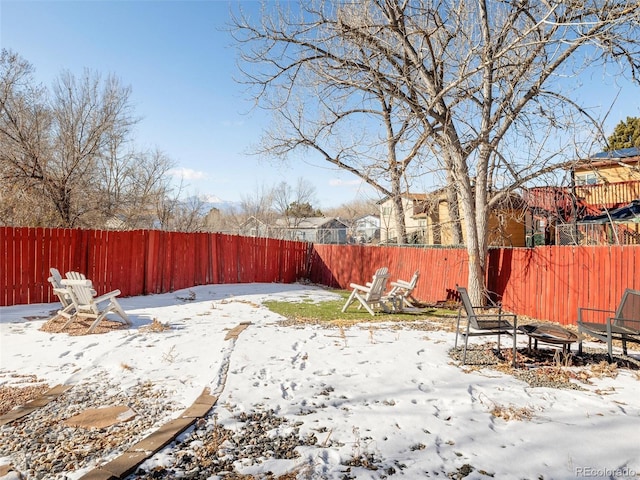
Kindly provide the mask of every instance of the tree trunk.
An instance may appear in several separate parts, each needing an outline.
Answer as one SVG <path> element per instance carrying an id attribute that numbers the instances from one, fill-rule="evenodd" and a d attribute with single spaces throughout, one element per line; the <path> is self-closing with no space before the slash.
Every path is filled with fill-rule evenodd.
<path id="1" fill-rule="evenodd" d="M 461 245 L 463 242 L 462 226 L 460 220 L 460 213 L 457 189 L 452 175 L 448 171 L 448 186 L 446 191 L 449 217 L 451 224 L 450 232 L 451 234 L 451 243 L 454 245 Z"/>
<path id="2" fill-rule="evenodd" d="M 453 171 L 458 187 L 460 203 L 466 234 L 465 243 L 468 255 L 468 283 L 467 287 L 472 304 L 480 306 L 485 304 L 485 269 L 484 269 L 486 253 L 485 247 L 486 243 L 486 221 L 481 213 L 485 210 L 480 203 L 486 198 L 486 191 L 479 194 L 477 186 L 469 176 L 467 164 L 462 154 L 458 154 L 453 159 L 455 165 Z"/>
<path id="3" fill-rule="evenodd" d="M 395 222 L 397 235 L 396 239 L 396 243 L 401 244 L 407 243 L 407 235 L 405 221 L 405 215 L 404 208 L 401 195 L 394 195 L 395 217 Z"/>
<path id="4" fill-rule="evenodd" d="M 480 306 L 485 304 L 485 260 L 486 252 L 483 252 L 478 233 L 477 218 L 474 214 L 473 209 L 470 203 L 474 200 L 471 196 L 468 203 L 463 200 L 462 206 L 466 223 L 466 247 L 469 259 L 468 270 L 468 283 L 467 287 L 472 304 Z"/>
<path id="5" fill-rule="evenodd" d="M 467 286 L 470 298 L 473 304 L 479 306 L 486 304 L 486 298 L 483 293 L 485 289 L 484 279 L 485 277 L 483 268 L 481 258 L 477 251 L 473 250 L 468 247 L 467 249 L 469 257 L 469 263 L 468 284 Z"/>

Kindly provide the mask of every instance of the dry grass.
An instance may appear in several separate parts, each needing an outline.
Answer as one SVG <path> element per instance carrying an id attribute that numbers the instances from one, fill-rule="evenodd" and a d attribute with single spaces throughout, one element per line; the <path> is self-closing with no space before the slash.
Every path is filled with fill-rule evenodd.
<path id="1" fill-rule="evenodd" d="M 154 318 L 151 324 L 140 327 L 138 331 L 145 332 L 153 332 L 157 333 L 166 331 L 171 330 L 171 326 L 167 324 L 161 322 L 156 318 Z"/>
<path id="2" fill-rule="evenodd" d="M 252 301 L 240 299 L 230 298 L 229 299 L 225 299 L 218 302 L 221 304 L 236 303 L 241 303 L 249 305 L 255 308 L 260 308 L 260 304 L 258 304 Z"/>
<path id="3" fill-rule="evenodd" d="M 492 400 L 485 396 L 481 396 L 480 401 L 485 406 L 489 405 L 489 412 L 493 417 L 502 419 L 506 421 L 527 421 L 533 419 L 535 411 L 529 407 L 520 407 L 513 405 L 502 405 Z"/>
<path id="4" fill-rule="evenodd" d="M 93 321 L 92 319 L 78 319 L 72 322 L 68 327 L 63 330 L 63 327 L 67 320 L 67 319 L 59 315 L 57 315 L 43 324 L 40 330 L 49 333 L 65 333 L 74 336 L 86 335 Z M 123 329 L 128 327 L 124 323 L 107 319 L 103 319 L 91 334 L 102 334 Z"/>
<path id="5" fill-rule="evenodd" d="M 517 421 L 532 420 L 534 413 L 532 409 L 527 407 L 517 407 L 512 405 L 506 406 L 496 404 L 490 411 L 491 415 L 495 417 L 500 418 L 506 421 Z"/>
<path id="6" fill-rule="evenodd" d="M 590 365 L 590 372 L 594 377 L 601 378 L 607 377 L 612 378 L 616 378 L 618 375 L 618 365 L 615 363 L 610 363 L 603 361 L 596 364 Z"/>

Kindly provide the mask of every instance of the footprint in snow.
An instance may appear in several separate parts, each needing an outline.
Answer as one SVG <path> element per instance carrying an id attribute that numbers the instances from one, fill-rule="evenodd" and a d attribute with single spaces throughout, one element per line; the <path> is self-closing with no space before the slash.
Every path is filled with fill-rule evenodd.
<path id="1" fill-rule="evenodd" d="M 280 386 L 282 394 L 282 398 L 285 400 L 289 400 L 291 397 L 288 390 L 289 390 L 289 386 L 288 388 L 285 384 L 280 384 Z"/>
<path id="2" fill-rule="evenodd" d="M 433 390 L 434 389 L 424 383 L 420 383 L 418 386 L 418 389 L 423 392 L 426 393 L 432 392 Z"/>
<path id="3" fill-rule="evenodd" d="M 298 363 L 299 365 L 299 370 L 304 370 L 306 367 L 306 359 L 308 358 L 308 354 L 305 352 L 299 352 L 291 358 L 291 365 L 295 367 Z"/>

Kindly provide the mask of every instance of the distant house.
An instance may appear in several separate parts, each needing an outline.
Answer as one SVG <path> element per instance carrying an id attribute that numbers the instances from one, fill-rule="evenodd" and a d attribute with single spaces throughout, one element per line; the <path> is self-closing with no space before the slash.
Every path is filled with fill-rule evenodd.
<path id="1" fill-rule="evenodd" d="M 104 223 L 104 228 L 108 230 L 122 230 L 120 231 L 138 229 L 161 229 L 162 227 L 156 215 L 141 213 L 137 215 L 116 214 L 108 217 Z"/>
<path id="2" fill-rule="evenodd" d="M 264 222 L 260 220 L 254 216 L 251 216 L 241 224 L 238 230 L 239 235 L 254 237 L 270 237 L 271 231 L 270 227 Z"/>
<path id="3" fill-rule="evenodd" d="M 108 230 L 125 230 L 128 228 L 127 223 L 123 215 L 113 215 L 106 219 L 104 227 Z"/>
<path id="4" fill-rule="evenodd" d="M 277 220 L 274 230 L 279 232 L 279 238 L 310 242 L 314 243 L 333 244 L 342 244 L 347 243 L 347 225 L 343 222 L 336 218 L 318 217 L 309 217 L 305 218 L 287 219 L 282 218 Z"/>
<path id="5" fill-rule="evenodd" d="M 640 225 L 634 221 L 625 222 L 623 217 L 605 221 L 612 212 L 631 205 L 640 198 L 640 148 L 628 148 L 608 152 L 603 152 L 575 163 L 572 168 L 573 185 L 553 187 L 537 187 L 526 190 L 524 196 L 531 213 L 528 229 L 536 244 L 554 243 L 559 244 L 600 244 L 607 243 L 640 244 Z"/>
<path id="6" fill-rule="evenodd" d="M 405 227 L 408 235 L 421 241 L 413 243 L 424 243 L 426 228 L 426 220 L 423 218 L 416 218 L 414 212 L 419 211 L 428 197 L 425 193 L 406 193 L 401 195 L 400 200 L 403 206 Z M 396 243 L 399 235 L 396 225 L 397 208 L 394 201 L 391 197 L 387 197 L 378 202 L 380 210 L 380 241 L 383 243 Z"/>
<path id="7" fill-rule="evenodd" d="M 453 238 L 453 222 L 449 213 L 449 208 L 445 189 L 440 189 L 430 193 L 409 193 L 402 196 L 404 210 L 405 226 L 409 243 L 431 245 L 454 245 Z M 502 205 L 492 211 L 489 217 L 489 246 L 508 246 L 512 247 L 525 246 L 525 226 L 524 213 L 526 209 L 524 204 L 519 196 L 511 195 Z M 391 198 L 386 198 L 380 203 L 381 219 L 381 242 L 396 242 L 398 236 L 394 218 L 395 205 Z M 460 220 L 462 225 L 463 243 L 465 239 L 465 221 L 460 211 Z"/>
<path id="8" fill-rule="evenodd" d="M 589 159 L 580 161 L 575 165 L 574 170 L 576 197 L 586 204 L 602 210 L 622 207 L 640 198 L 640 149 L 636 148 L 625 149 L 599 153 Z"/>
<path id="9" fill-rule="evenodd" d="M 514 193 L 510 193 L 495 207 L 490 211 L 488 219 L 488 245 L 495 247 L 521 247 L 526 245 L 525 215 L 526 206 L 520 196 Z M 453 232 L 454 222 L 450 214 L 449 203 L 447 199 L 446 189 L 440 189 L 429 194 L 422 206 L 418 205 L 413 217 L 417 220 L 423 219 L 425 243 L 435 245 L 455 245 Z M 459 218 L 461 223 L 462 243 L 466 243 L 466 221 L 459 207 Z"/>
<path id="10" fill-rule="evenodd" d="M 380 240 L 380 216 L 369 214 L 358 217 L 353 220 L 350 232 L 353 243 L 373 243 Z"/>
<path id="11" fill-rule="evenodd" d="M 574 226 L 565 227 L 562 231 L 572 232 L 573 236 L 564 234 L 563 239 L 567 243 L 590 244 L 640 244 L 640 218 L 638 217 L 640 201 L 640 149 L 634 147 L 608 152 L 602 152 L 587 160 L 579 162 L 574 169 L 576 202 L 584 207 L 580 212 Z"/>

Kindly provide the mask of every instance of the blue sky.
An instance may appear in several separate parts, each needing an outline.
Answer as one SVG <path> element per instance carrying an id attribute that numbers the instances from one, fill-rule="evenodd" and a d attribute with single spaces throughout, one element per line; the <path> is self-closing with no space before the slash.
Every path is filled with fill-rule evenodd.
<path id="1" fill-rule="evenodd" d="M 283 180 L 294 186 L 301 176 L 316 186 L 318 207 L 329 208 L 359 198 L 378 198 L 377 194 L 354 176 L 318 160 L 314 166 L 301 160 L 284 165 L 271 163 L 248 154 L 251 146 L 259 142 L 262 131 L 271 119 L 262 111 L 253 111 L 242 86 L 233 79 L 240 76 L 235 64 L 237 53 L 231 36 L 224 30 L 233 4 L 226 0 L 87 0 L 67 1 L 45 0 L 0 0 L 0 46 L 16 52 L 35 66 L 37 80 L 48 86 L 65 69 L 79 76 L 85 67 L 105 75 L 113 73 L 132 88 L 132 103 L 141 119 L 135 137 L 139 149 L 159 148 L 175 161 L 187 184 L 189 193 L 211 196 L 227 201 L 236 201 L 255 192 L 262 186 L 273 186 Z M 607 109 L 615 94 L 615 81 L 604 82 L 600 73 L 582 79 L 585 105 Z M 628 116 L 640 116 L 640 88 L 625 83 L 622 92 L 610 114 L 608 129 Z M 259 11 L 259 2 L 242 0 L 240 4 L 245 11 Z"/>

